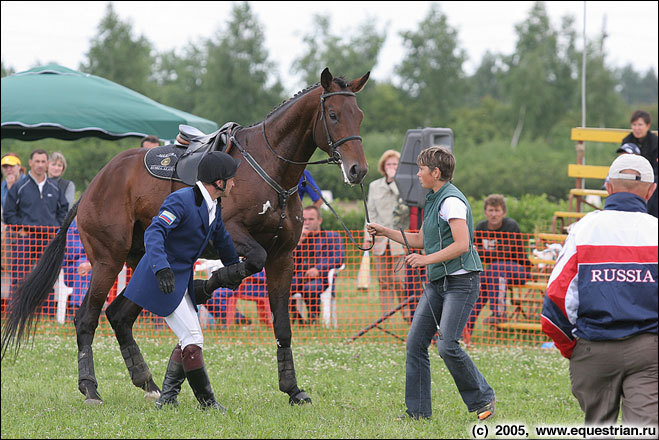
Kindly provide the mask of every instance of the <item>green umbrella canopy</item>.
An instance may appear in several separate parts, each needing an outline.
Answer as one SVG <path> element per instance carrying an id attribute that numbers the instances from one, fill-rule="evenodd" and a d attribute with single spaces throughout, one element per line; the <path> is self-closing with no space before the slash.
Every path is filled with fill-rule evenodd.
<path id="1" fill-rule="evenodd" d="M 216 123 L 161 104 L 132 90 L 101 77 L 83 73 L 54 64 L 50 64 L 1 78 L 1 137 L 31 141 L 50 137 L 69 140 L 92 136 L 112 140 L 125 137 L 155 135 L 162 139 L 175 139 L 179 124 L 191 125 L 206 133 L 219 129 Z"/>

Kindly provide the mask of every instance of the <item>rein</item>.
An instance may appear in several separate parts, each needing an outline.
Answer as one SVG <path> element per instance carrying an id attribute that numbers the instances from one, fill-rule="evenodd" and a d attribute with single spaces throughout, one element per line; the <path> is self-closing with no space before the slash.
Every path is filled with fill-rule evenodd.
<path id="1" fill-rule="evenodd" d="M 371 240 L 371 244 L 370 247 L 364 248 L 360 247 L 355 240 L 352 234 L 349 230 L 345 224 L 336 212 L 323 196 L 313 185 L 309 185 L 313 190 L 321 199 L 324 203 L 331 211 L 340 223 L 347 235 L 350 240 L 359 250 L 364 251 L 368 251 L 372 249 L 375 243 L 375 240 Z M 361 193 L 365 211 L 366 223 L 370 223 L 370 220 L 368 212 L 364 189 L 363 184 L 360 183 Z M 306 179 L 305 182 L 306 185 Z"/>
<path id="2" fill-rule="evenodd" d="M 279 198 L 279 202 L 281 206 L 281 212 L 279 224 L 271 245 L 273 247 L 283 227 L 283 223 L 286 217 L 285 211 L 289 197 L 297 192 L 298 188 L 297 184 L 288 190 L 286 190 L 279 185 L 274 179 L 272 179 L 253 157 L 250 153 L 245 150 L 232 133 L 230 140 L 239 150 L 246 160 L 252 167 L 277 193 Z"/>

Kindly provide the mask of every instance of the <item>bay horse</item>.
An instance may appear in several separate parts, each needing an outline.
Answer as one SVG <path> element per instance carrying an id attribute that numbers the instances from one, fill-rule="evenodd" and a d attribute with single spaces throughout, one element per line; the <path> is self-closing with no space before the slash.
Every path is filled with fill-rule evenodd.
<path id="1" fill-rule="evenodd" d="M 303 90 L 271 111 L 262 122 L 233 131 L 231 138 L 236 147 L 229 152 L 234 157 L 243 156 L 230 197 L 222 201 L 223 220 L 239 255 L 244 257 L 249 273 L 258 273 L 264 266 L 268 274 L 267 287 L 277 348 L 279 389 L 289 395 L 289 404 L 311 403 L 310 397 L 298 387 L 291 348 L 291 326 L 289 316 L 289 298 L 293 267 L 293 251 L 299 239 L 303 222 L 300 197 L 295 192 L 305 167 L 317 147 L 324 151 L 340 166 L 345 183 L 360 184 L 369 169 L 359 134 L 363 115 L 354 95 L 366 85 L 370 73 L 349 82 L 341 78 L 334 78 L 327 67 L 321 74 L 320 83 Z M 2 357 L 11 345 L 19 352 L 22 337 L 29 335 L 38 311 L 56 281 L 63 259 L 67 230 L 76 215 L 81 240 L 93 268 L 90 286 L 74 318 L 78 351 L 78 387 L 88 404 L 102 404 L 94 371 L 92 344 L 102 308 L 115 279 L 125 263 L 134 269 L 144 254 L 144 232 L 168 195 L 186 185 L 182 182 L 156 179 L 144 167 L 145 149 L 136 148 L 119 153 L 97 174 L 68 214 L 58 233 L 48 246 L 35 267 L 12 295 L 2 338 Z M 119 294 L 106 309 L 106 316 L 113 329 L 133 384 L 145 391 L 147 398 L 157 399 L 160 392 L 132 334 L 132 326 L 143 309 Z M 269 184 L 257 184 L 263 179 Z"/>

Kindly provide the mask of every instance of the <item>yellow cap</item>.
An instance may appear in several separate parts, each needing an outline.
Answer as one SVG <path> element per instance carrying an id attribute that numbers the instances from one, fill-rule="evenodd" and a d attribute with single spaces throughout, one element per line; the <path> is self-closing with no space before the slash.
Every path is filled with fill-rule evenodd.
<path id="1" fill-rule="evenodd" d="M 1 161 L 1 165 L 9 165 L 13 166 L 17 165 L 21 166 L 21 162 L 19 158 L 15 156 L 11 155 L 8 155 L 3 157 Z"/>

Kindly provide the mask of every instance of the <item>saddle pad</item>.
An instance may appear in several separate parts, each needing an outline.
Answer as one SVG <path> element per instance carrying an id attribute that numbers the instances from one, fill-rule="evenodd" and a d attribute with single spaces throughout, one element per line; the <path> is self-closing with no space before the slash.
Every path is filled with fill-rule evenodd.
<path id="1" fill-rule="evenodd" d="M 144 159 L 144 163 L 147 170 L 152 176 L 160 179 L 182 181 L 178 176 L 176 172 L 176 164 L 180 156 L 185 152 L 185 148 L 178 147 L 174 143 L 165 145 L 149 149 L 145 155 Z"/>

